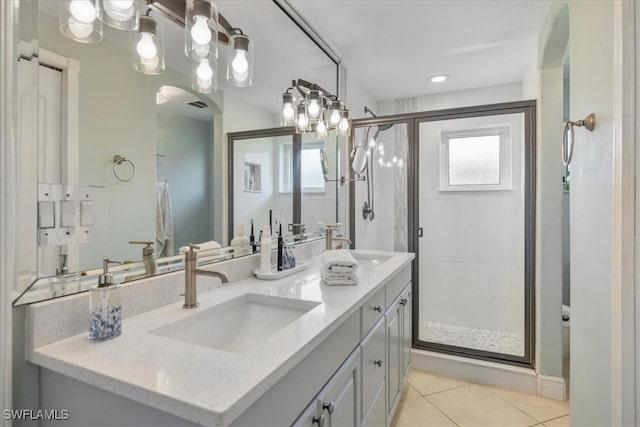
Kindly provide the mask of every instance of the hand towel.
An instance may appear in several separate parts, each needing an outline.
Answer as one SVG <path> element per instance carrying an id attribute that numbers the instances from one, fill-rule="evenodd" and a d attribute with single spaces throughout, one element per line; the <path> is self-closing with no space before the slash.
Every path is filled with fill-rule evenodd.
<path id="1" fill-rule="evenodd" d="M 332 277 L 324 277 L 323 279 L 326 284 L 330 286 L 344 286 L 357 285 L 357 278 L 354 276 L 334 276 Z"/>
<path id="2" fill-rule="evenodd" d="M 348 250 L 328 250 L 323 252 L 321 256 L 322 265 L 330 272 L 338 271 L 345 272 L 355 271 L 358 267 L 358 263 Z"/>

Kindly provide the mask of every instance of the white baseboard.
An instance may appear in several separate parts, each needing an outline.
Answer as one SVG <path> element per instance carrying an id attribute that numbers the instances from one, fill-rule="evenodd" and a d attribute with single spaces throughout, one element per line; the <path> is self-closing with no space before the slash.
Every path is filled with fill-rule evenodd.
<path id="1" fill-rule="evenodd" d="M 566 382 L 564 378 L 542 375 L 538 374 L 538 384 L 537 395 L 544 397 L 559 400 L 567 400 L 567 386 Z"/>
<path id="2" fill-rule="evenodd" d="M 566 384 L 563 378 L 539 375 L 532 369 L 444 354 L 424 350 L 412 349 L 412 368 L 450 378 L 479 384 L 504 388 L 530 394 L 534 394 L 553 399 L 566 400 Z"/>

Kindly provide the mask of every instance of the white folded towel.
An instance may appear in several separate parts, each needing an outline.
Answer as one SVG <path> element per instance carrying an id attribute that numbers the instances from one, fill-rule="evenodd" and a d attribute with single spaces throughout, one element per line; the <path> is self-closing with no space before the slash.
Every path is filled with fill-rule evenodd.
<path id="1" fill-rule="evenodd" d="M 331 286 L 346 285 L 356 285 L 358 281 L 355 273 L 358 267 L 358 264 L 354 257 L 347 250 L 327 250 L 321 256 L 321 263 L 322 261 L 321 274 L 322 278 L 326 284 Z"/>
<path id="2" fill-rule="evenodd" d="M 209 241 L 198 244 L 197 246 L 201 247 L 195 251 L 202 253 L 206 251 L 210 251 L 221 248 L 221 245 L 215 241 Z M 179 254 L 183 254 L 189 251 L 191 247 L 187 246 L 184 246 L 179 248 Z"/>
<path id="3" fill-rule="evenodd" d="M 325 283 L 330 286 L 337 286 L 354 285 L 358 284 L 356 276 L 334 276 L 330 277 L 322 277 Z"/>
<path id="4" fill-rule="evenodd" d="M 329 273 L 340 272 L 342 273 L 355 271 L 358 267 L 358 263 L 348 250 L 328 250 L 323 252 L 321 256 L 322 265 Z"/>

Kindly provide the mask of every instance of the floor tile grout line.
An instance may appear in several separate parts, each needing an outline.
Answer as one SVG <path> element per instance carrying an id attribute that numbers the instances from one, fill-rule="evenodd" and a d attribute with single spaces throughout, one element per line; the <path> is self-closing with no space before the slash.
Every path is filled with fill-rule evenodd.
<path id="1" fill-rule="evenodd" d="M 420 395 L 422 397 L 430 396 L 433 395 L 450 391 L 473 385 L 475 384 L 473 383 L 469 383 L 467 384 L 458 386 L 447 389 L 434 392 L 430 393 L 422 394 L 417 388 L 412 386 Z M 411 385 L 410 382 L 409 385 Z"/>
<path id="2" fill-rule="evenodd" d="M 570 413 L 569 413 L 553 418 L 551 418 L 541 422 L 541 424 L 546 422 L 558 420 L 558 419 L 570 416 Z"/>
<path id="3" fill-rule="evenodd" d="M 510 402 L 505 399 L 498 394 L 494 392 L 490 389 L 486 387 L 482 386 L 481 387 L 502 400 L 519 411 L 521 412 L 528 417 L 536 421 L 536 424 L 533 424 L 533 426 L 544 423 L 546 421 L 540 420 L 539 420 L 526 412 L 517 406 Z M 538 395 L 533 395 L 536 396 Z M 548 421 L 550 420 L 545 420 Z"/>
<path id="4" fill-rule="evenodd" d="M 455 422 L 451 417 L 433 402 L 429 401 L 424 395 L 422 396 L 421 396 L 426 402 L 430 404 L 435 408 L 454 424 L 455 426 L 460 427 L 460 425 Z M 436 394 L 438 393 L 433 393 Z"/>

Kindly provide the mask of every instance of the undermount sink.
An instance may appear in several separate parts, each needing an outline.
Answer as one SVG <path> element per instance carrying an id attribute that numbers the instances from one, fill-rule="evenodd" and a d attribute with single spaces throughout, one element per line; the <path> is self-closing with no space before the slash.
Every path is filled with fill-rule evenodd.
<path id="1" fill-rule="evenodd" d="M 151 331 L 153 334 L 193 344 L 207 347 L 227 352 L 240 354 L 247 352 L 321 303 L 316 302 L 278 297 L 258 294 L 249 293 L 228 301 L 197 312 L 189 317 L 173 322 Z"/>
<path id="2" fill-rule="evenodd" d="M 356 260 L 361 264 L 367 264 L 373 266 L 373 267 L 378 266 L 389 260 L 393 256 L 389 255 L 386 255 L 374 253 L 362 253 L 356 252 L 352 254 Z"/>

